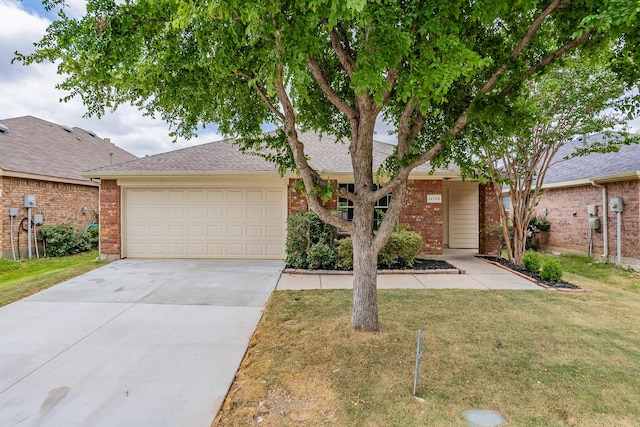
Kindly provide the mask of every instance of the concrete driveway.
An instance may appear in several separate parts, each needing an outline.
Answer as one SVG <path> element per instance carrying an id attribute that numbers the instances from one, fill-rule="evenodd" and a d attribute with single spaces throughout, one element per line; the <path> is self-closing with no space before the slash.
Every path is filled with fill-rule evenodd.
<path id="1" fill-rule="evenodd" d="M 0 426 L 209 426 L 222 403 L 264 309 L 264 305 L 277 282 L 284 264 L 280 261 L 150 260 L 120 260 L 0 309 Z"/>

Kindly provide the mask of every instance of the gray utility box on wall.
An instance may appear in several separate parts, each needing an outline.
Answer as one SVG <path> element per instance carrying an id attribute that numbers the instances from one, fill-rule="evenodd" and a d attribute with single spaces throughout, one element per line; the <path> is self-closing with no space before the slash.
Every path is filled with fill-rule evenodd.
<path id="1" fill-rule="evenodd" d="M 622 212 L 623 210 L 623 202 L 622 198 L 611 198 L 609 201 L 609 207 L 610 211 L 617 212 Z"/>
<path id="2" fill-rule="evenodd" d="M 587 211 L 588 215 L 597 216 L 598 211 L 597 206 L 598 205 L 588 205 L 587 207 Z"/>
<path id="3" fill-rule="evenodd" d="M 600 227 L 600 218 L 589 218 L 589 228 L 592 229 L 599 229 Z"/>

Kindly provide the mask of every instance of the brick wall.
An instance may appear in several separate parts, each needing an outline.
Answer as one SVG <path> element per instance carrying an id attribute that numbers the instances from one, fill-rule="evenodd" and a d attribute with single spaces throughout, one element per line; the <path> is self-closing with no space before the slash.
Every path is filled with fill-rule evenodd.
<path id="1" fill-rule="evenodd" d="M 306 197 L 303 195 L 301 190 L 294 188 L 294 187 L 300 179 L 289 179 L 288 188 L 288 216 L 296 215 L 308 211 L 308 205 Z M 335 196 L 330 200 L 323 204 L 329 211 L 333 211 L 337 210 L 337 196 Z M 330 180 L 332 185 L 337 186 L 338 184 L 336 180 Z"/>
<path id="2" fill-rule="evenodd" d="M 479 247 L 478 249 L 480 254 L 497 255 L 501 252 L 501 235 L 502 231 L 500 227 L 501 221 L 499 209 L 499 203 L 491 184 L 479 184 Z"/>
<path id="3" fill-rule="evenodd" d="M 117 184 L 117 180 L 102 180 L 100 188 L 100 257 L 104 259 L 118 259 L 121 255 L 121 189 Z"/>
<path id="4" fill-rule="evenodd" d="M 97 220 L 98 206 L 98 187 L 94 186 L 72 184 L 12 177 L 0 177 L 2 192 L 1 202 L 2 206 L 0 234 L 0 254 L 5 258 L 12 257 L 9 231 L 10 227 L 9 208 L 18 208 L 18 216 L 14 218 L 14 240 L 17 248 L 18 229 L 22 219 L 27 217 L 27 210 L 24 206 L 24 194 L 32 194 L 36 195 L 36 207 L 32 210 L 32 214 L 40 213 L 44 215 L 45 225 L 57 225 L 72 222 L 80 232 L 90 223 Z M 20 237 L 21 257 L 27 255 L 26 231 L 20 231 Z M 83 206 L 88 209 L 85 215 L 82 210 Z"/>
<path id="5" fill-rule="evenodd" d="M 615 257 L 617 241 L 617 222 L 616 213 L 609 211 L 608 206 L 603 207 L 602 194 L 602 189 L 589 185 L 575 187 L 546 190 L 537 206 L 536 210 L 537 216 L 543 216 L 543 209 L 548 209 L 546 218 L 551 224 L 551 230 L 541 236 L 540 243 L 545 246 L 583 252 L 587 253 L 589 245 L 589 233 L 587 205 L 596 205 L 598 209 L 598 216 L 601 221 L 601 228 L 593 232 L 593 254 L 603 254 L 603 215 L 607 215 L 608 223 L 608 244 L 610 257 Z M 621 257 L 640 259 L 640 247 L 638 243 L 640 236 L 640 180 L 607 184 L 607 205 L 609 199 L 615 197 L 623 197 L 624 209 L 621 215 Z"/>
<path id="6" fill-rule="evenodd" d="M 443 244 L 444 232 L 443 228 L 444 214 L 442 203 L 427 203 L 427 195 L 432 194 L 437 194 L 442 195 L 442 181 L 430 180 L 409 180 L 407 187 L 407 194 L 404 206 L 400 214 L 399 222 L 409 224 L 409 230 L 416 232 L 422 236 L 423 242 L 421 253 L 428 254 L 439 255 L 443 253 Z"/>

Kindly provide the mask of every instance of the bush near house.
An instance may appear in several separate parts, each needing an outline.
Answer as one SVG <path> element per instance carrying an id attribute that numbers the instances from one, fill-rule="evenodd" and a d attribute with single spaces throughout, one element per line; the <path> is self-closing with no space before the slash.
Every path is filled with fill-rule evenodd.
<path id="1" fill-rule="evenodd" d="M 294 268 L 315 269 L 330 269 L 334 268 L 349 270 L 353 268 L 353 244 L 350 237 L 338 239 L 335 227 L 326 224 L 312 211 L 288 217 L 287 226 L 286 261 L 287 265 Z M 412 267 L 422 245 L 422 237 L 417 233 L 406 230 L 406 227 L 400 227 L 398 231 L 392 233 L 387 243 L 380 252 L 378 258 L 378 265 L 382 267 L 389 267 L 396 265 Z"/>
<path id="2" fill-rule="evenodd" d="M 537 252 L 531 251 L 527 251 L 523 256 L 523 266 L 528 270 L 535 273 L 539 272 L 542 264 L 542 257 Z"/>
<path id="3" fill-rule="evenodd" d="M 552 259 L 547 259 L 542 265 L 542 270 L 540 273 L 540 279 L 556 282 L 561 280 L 563 275 L 563 270 L 562 266 L 558 260 Z"/>
<path id="4" fill-rule="evenodd" d="M 98 246 L 98 241 L 99 229 L 97 225 L 89 225 L 83 232 L 78 233 L 74 224 L 68 222 L 67 224 L 44 226 L 40 229 L 43 242 L 48 256 L 56 257 L 65 256 L 87 251 Z"/>
<path id="5" fill-rule="evenodd" d="M 336 228 L 323 222 L 316 213 L 309 211 L 298 215 L 290 216 L 287 220 L 286 264 L 292 267 L 308 269 L 328 268 L 334 265 L 335 261 L 335 242 L 337 233 Z"/>

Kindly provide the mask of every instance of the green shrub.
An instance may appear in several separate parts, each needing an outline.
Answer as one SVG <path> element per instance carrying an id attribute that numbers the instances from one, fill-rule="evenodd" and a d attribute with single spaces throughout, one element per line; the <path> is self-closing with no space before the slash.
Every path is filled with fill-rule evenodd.
<path id="1" fill-rule="evenodd" d="M 98 227 L 89 227 L 82 233 L 77 233 L 75 225 L 71 223 L 67 224 L 44 226 L 40 229 L 41 236 L 45 245 L 47 255 L 55 257 L 70 255 L 89 250 L 97 245 L 98 241 Z"/>
<path id="2" fill-rule="evenodd" d="M 525 268 L 530 271 L 536 273 L 540 270 L 542 263 L 542 259 L 540 255 L 536 252 L 532 251 L 526 251 L 522 258 L 522 261 Z"/>
<path id="3" fill-rule="evenodd" d="M 540 274 L 540 278 L 544 280 L 555 282 L 562 280 L 563 271 L 562 267 L 559 261 L 553 259 L 549 259 L 544 262 L 542 266 L 542 270 Z"/>
<path id="4" fill-rule="evenodd" d="M 323 222 L 317 214 L 309 211 L 298 215 L 290 216 L 287 220 L 286 264 L 294 268 L 315 269 L 321 267 L 328 268 L 333 264 L 335 259 L 335 246 L 336 228 Z"/>
<path id="5" fill-rule="evenodd" d="M 334 246 L 324 242 L 319 242 L 312 245 L 309 249 L 307 255 L 307 269 L 326 269 L 333 268 L 336 258 L 336 254 Z"/>
<path id="6" fill-rule="evenodd" d="M 379 264 L 386 266 L 390 266 L 397 263 L 411 267 L 414 263 L 415 258 L 419 252 L 422 246 L 422 238 L 418 233 L 405 230 L 393 232 L 390 236 L 388 242 L 380 252 L 378 259 Z"/>
<path id="7" fill-rule="evenodd" d="M 420 235 L 414 232 L 406 231 L 400 231 L 392 233 L 387 243 L 378 254 L 378 266 L 389 267 L 397 263 L 408 266 L 413 266 L 416 257 L 420 250 L 422 243 L 422 239 Z M 353 269 L 353 244 L 351 238 L 346 238 L 338 241 L 336 245 L 336 267 L 343 269 Z"/>
<path id="8" fill-rule="evenodd" d="M 341 269 L 345 269 L 349 270 L 353 268 L 353 245 L 351 237 L 346 237 L 348 238 L 341 239 L 336 242 L 336 267 Z"/>

